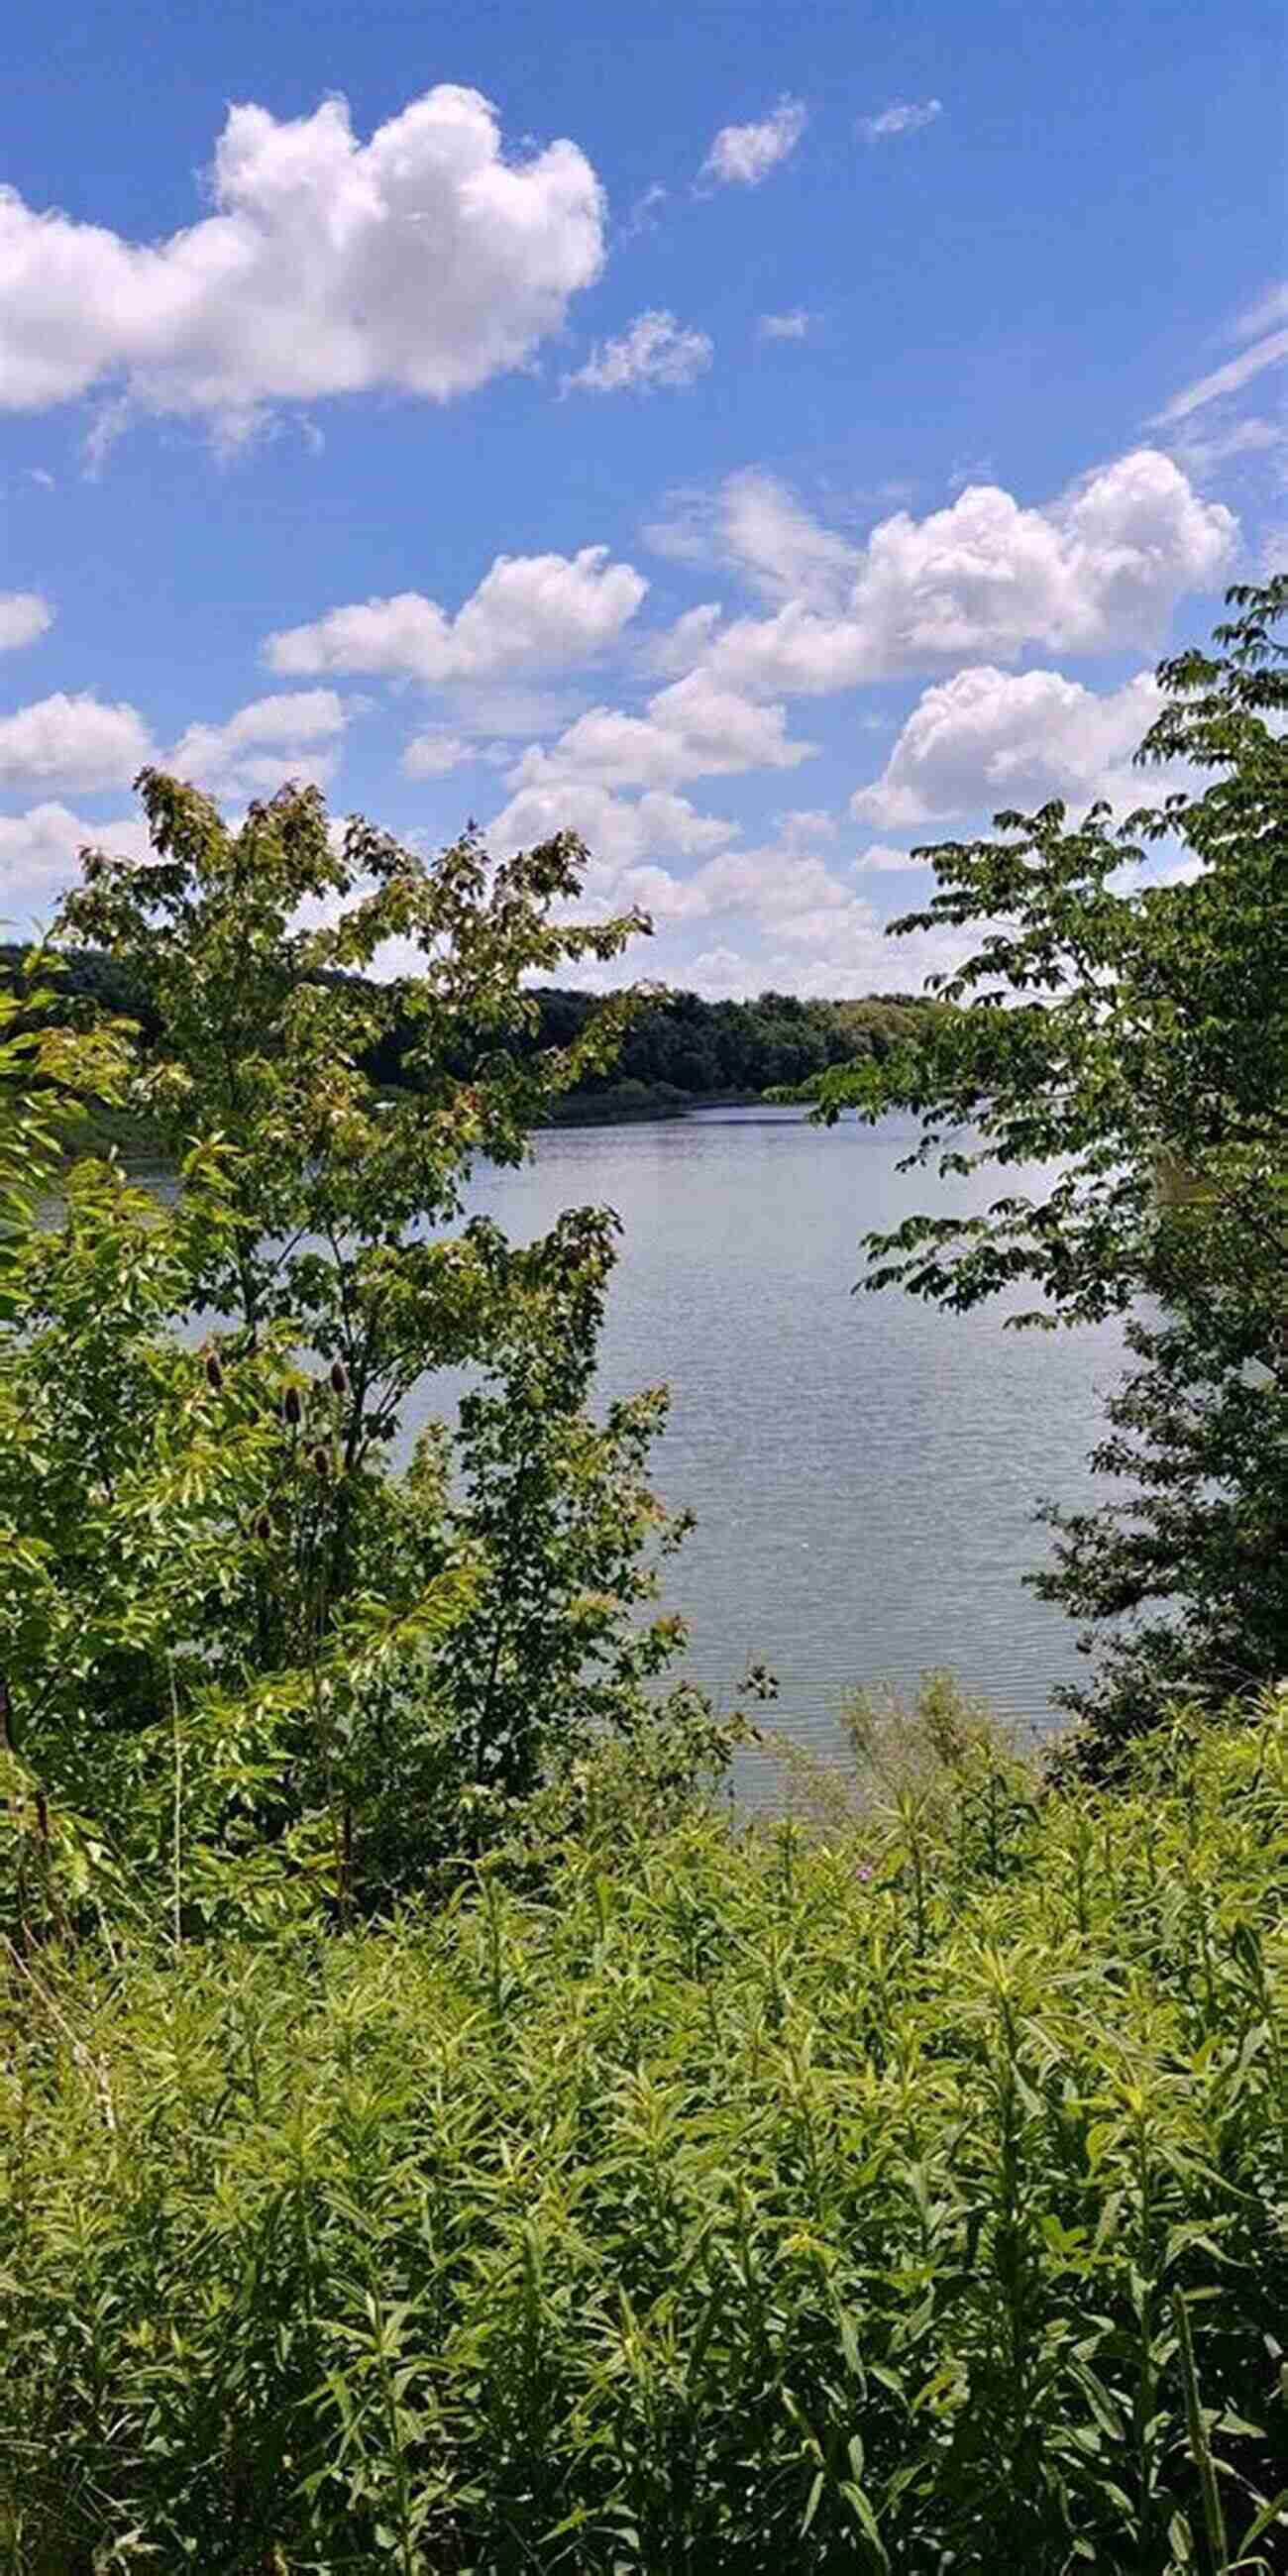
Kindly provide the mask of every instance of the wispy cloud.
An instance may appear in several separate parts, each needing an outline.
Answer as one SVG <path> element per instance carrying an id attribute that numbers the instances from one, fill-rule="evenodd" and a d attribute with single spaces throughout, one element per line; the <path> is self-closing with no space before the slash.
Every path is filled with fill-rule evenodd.
<path id="1" fill-rule="evenodd" d="M 757 324 L 757 336 L 763 341 L 802 341 L 808 336 L 815 317 L 802 307 L 782 312 L 761 314 Z"/>
<path id="2" fill-rule="evenodd" d="M 714 345 L 705 333 L 681 325 L 669 310 L 656 309 L 640 314 L 624 334 L 597 345 L 583 366 L 563 379 L 562 391 L 581 390 L 600 394 L 686 387 L 711 365 Z"/>
<path id="3" fill-rule="evenodd" d="M 923 129 L 938 119 L 943 112 L 942 102 L 936 97 L 920 102 L 894 102 L 878 114 L 860 120 L 860 130 L 871 140 L 894 137 Z"/>
<path id="4" fill-rule="evenodd" d="M 661 182 L 654 182 L 642 191 L 630 209 L 621 230 L 621 240 L 629 241 L 655 231 L 660 220 L 661 210 L 668 199 L 669 191 Z"/>
<path id="5" fill-rule="evenodd" d="M 1235 339 L 1250 339 L 1258 337 L 1280 323 L 1288 322 L 1288 281 L 1281 281 L 1266 291 L 1241 313 L 1232 328 L 1230 336 Z"/>
<path id="6" fill-rule="evenodd" d="M 1256 415 L 1240 420 L 1199 422 L 1172 440 L 1172 451 L 1192 475 L 1206 475 L 1237 457 L 1266 452 L 1282 447 L 1288 437 L 1286 427 Z"/>
<path id="7" fill-rule="evenodd" d="M 757 186 L 794 151 L 804 132 L 809 112 L 802 101 L 784 96 L 763 120 L 723 127 L 715 136 L 699 176 L 698 186 L 740 185 Z"/>
<path id="8" fill-rule="evenodd" d="M 1288 326 L 1269 333 L 1226 363 L 1182 390 L 1153 417 L 1151 426 L 1166 426 L 1185 419 L 1201 407 L 1238 391 L 1268 368 L 1288 358 Z"/>

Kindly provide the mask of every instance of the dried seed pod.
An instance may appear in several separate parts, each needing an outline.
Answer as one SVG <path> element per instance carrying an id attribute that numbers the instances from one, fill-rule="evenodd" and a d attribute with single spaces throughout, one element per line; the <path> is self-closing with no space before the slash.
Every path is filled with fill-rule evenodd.
<path id="1" fill-rule="evenodd" d="M 266 1509 L 258 1515 L 255 1524 L 255 1535 L 262 1544 L 270 1543 L 274 1534 L 273 1522 L 269 1513 Z"/>
<path id="2" fill-rule="evenodd" d="M 282 1417 L 288 1427 L 297 1428 L 302 1420 L 302 1404 L 298 1388 L 292 1385 L 287 1388 L 282 1401 Z"/>
<path id="3" fill-rule="evenodd" d="M 329 1374 L 331 1387 L 337 1396 L 344 1396 L 348 1390 L 348 1377 L 341 1360 L 337 1357 L 332 1362 Z"/>
<path id="4" fill-rule="evenodd" d="M 222 1389 L 224 1382 L 224 1372 L 217 1354 L 212 1350 L 205 1357 L 205 1373 L 208 1385 L 213 1391 L 218 1392 Z"/>
<path id="5" fill-rule="evenodd" d="M 319 1445 L 312 1453 L 312 1463 L 316 1474 L 322 1482 L 328 1480 L 331 1472 L 331 1459 L 329 1451 L 323 1446 Z"/>

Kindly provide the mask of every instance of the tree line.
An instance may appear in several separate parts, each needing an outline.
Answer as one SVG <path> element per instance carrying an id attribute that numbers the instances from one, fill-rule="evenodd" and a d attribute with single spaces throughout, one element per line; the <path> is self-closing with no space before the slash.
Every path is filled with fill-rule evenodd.
<path id="1" fill-rule="evenodd" d="M 929 1027 L 940 1004 L 908 992 L 846 999 L 810 999 L 770 989 L 753 998 L 710 1000 L 685 989 L 652 989 L 638 995 L 612 1065 L 583 1071 L 575 1090 L 550 1105 L 554 1121 L 665 1114 L 699 1101 L 755 1099 L 771 1091 L 808 1090 L 822 1074 L 841 1065 L 887 1058 L 896 1046 Z M 63 991 L 90 1006 L 133 1019 L 146 1046 L 157 1044 L 162 1028 L 145 979 L 109 952 L 75 948 L 65 953 Z M 590 1024 L 598 998 L 586 990 L 544 985 L 531 990 L 532 1020 L 503 1038 L 505 1049 L 523 1058 L 576 1044 Z M 364 1058 L 364 1069 L 384 1089 L 402 1089 L 417 1083 L 415 1018 L 410 1010 L 396 1008 Z M 21 970 L 23 950 L 14 943 L 0 943 L 0 981 L 13 985 Z M 470 1040 L 457 1037 L 451 1069 L 462 1073 L 471 1059 Z"/>

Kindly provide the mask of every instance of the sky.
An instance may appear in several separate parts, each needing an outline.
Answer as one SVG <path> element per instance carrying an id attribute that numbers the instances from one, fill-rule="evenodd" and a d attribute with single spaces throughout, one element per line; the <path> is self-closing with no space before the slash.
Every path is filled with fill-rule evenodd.
<path id="1" fill-rule="evenodd" d="M 998 807 L 1140 799 L 1129 759 L 1152 715 L 1159 654 L 1209 631 L 1226 585 L 1288 557 L 1285 22 L 1275 2 L 1021 0 L 879 8 L 824 0 L 695 0 L 683 11 L 492 0 L 455 12 L 401 0 L 228 0 L 202 13 L 174 0 L 46 0 L 0 91 L 0 916 L 12 936 L 47 920 L 85 842 L 142 853 L 132 778 L 149 761 L 196 781 L 233 816 L 292 776 L 431 852 L 474 818 L 498 854 L 573 827 L 587 842 L 586 909 L 645 908 L 655 927 L 628 970 L 710 994 L 906 991 L 951 960 L 941 934 L 884 935 L 932 886 L 915 847 L 982 829 Z"/>

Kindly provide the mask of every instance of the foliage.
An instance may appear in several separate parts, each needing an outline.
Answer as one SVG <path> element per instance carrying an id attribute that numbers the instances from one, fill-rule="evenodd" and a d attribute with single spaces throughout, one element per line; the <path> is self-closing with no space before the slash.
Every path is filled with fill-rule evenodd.
<path id="1" fill-rule="evenodd" d="M 677 1622 L 647 1615 L 658 1562 L 683 1534 L 648 1491 L 647 1451 L 665 1411 L 660 1390 L 593 1414 L 595 1350 L 614 1253 L 615 1219 L 593 1208 L 567 1212 L 544 1239 L 515 1248 L 490 1223 L 457 1224 L 472 1156 L 519 1160 L 530 1124 L 559 1089 L 610 1052 L 630 1002 L 618 996 L 564 1048 L 518 1059 L 494 1040 L 531 1024 L 524 977 L 561 959 L 616 954 L 633 923 L 568 924 L 581 846 L 563 839 L 493 869 L 472 838 L 428 863 L 355 821 L 337 852 L 319 798 L 286 790 L 231 834 L 206 800 L 151 772 L 142 783 L 157 857 L 136 867 L 90 852 L 61 926 L 115 959 L 152 1032 L 131 1072 L 119 1028 L 87 1035 L 41 991 L 0 993 L 0 1144 L 11 1179 L 4 1253 L 9 1329 L 0 1339 L 0 1660 L 10 1796 L 0 1910 L 26 1936 L 122 1907 L 150 1920 L 162 1888 L 176 1939 L 321 1903 L 343 1921 L 508 1829 L 512 1808 L 579 1760 L 589 1739 L 694 1729 L 692 1775 L 710 1767 L 712 1721 L 684 1695 L 657 1721 L 650 1693 L 682 1639 Z M 94 1157 L 71 1167 L 56 1222 L 34 1210 L 57 1153 L 42 1103 L 58 1075 L 140 1105 L 182 1161 L 171 1203 Z M 407 1397 L 433 1370 L 466 1362 L 474 1372 L 455 1440 L 431 1424 L 405 1475 L 388 1468 Z M 362 1060 L 396 1016 L 416 1030 L 416 1088 L 384 1102 Z M 416 969 L 387 985 L 359 975 L 393 939 Z M 194 1313 L 212 1327 L 199 1349 L 184 1324 Z"/>
<path id="2" fill-rule="evenodd" d="M 622 1032 L 613 1063 L 583 1062 L 571 1092 L 548 1100 L 544 1114 L 557 1120 L 593 1121 L 680 1112 L 695 1099 L 753 1097 L 777 1089 L 812 1097 L 817 1078 L 830 1067 L 870 1055 L 880 1058 L 934 1014 L 936 1005 L 906 994 L 876 995 L 849 1001 L 810 1000 L 770 991 L 746 1000 L 709 1001 L 692 992 L 653 989 L 643 994 Z M 533 984 L 526 992 L 530 1023 L 507 1030 L 499 1042 L 520 1060 L 582 1039 L 599 1006 L 593 995 L 574 989 Z M 76 948 L 65 957 L 66 984 L 80 998 L 133 1019 L 149 1044 L 158 1036 L 158 1021 L 147 991 L 118 959 L 98 948 Z M 393 1005 L 361 1059 L 363 1069 L 387 1092 L 417 1087 L 416 1025 L 394 994 Z M 451 1070 L 464 1073 L 471 1062 L 468 1033 L 452 1053 Z M 0 944 L 0 984 L 17 967 L 19 952 Z M 317 981 L 359 981 L 315 966 L 309 970 Z M 141 1120 L 132 1131 L 141 1139 L 148 1133 Z"/>
<path id="3" fill-rule="evenodd" d="M 994 1802 L 917 1800 L 823 1841 L 783 1827 L 731 1839 L 714 1823 L 568 1845 L 556 1876 L 524 1895 L 521 1860 L 473 1873 L 446 1911 L 358 1934 L 142 1957 L 122 1976 L 95 1950 L 9 1959 L 0 2226 L 7 2332 L 0 2368 L 0 2535 L 13 2576 L 191 2565 L 218 2571 L 529 2569 L 776 2576 L 783 2568 L 984 2576 L 1001 2561 L 1043 2576 L 1282 2566 L 1288 2454 L 1281 2383 L 1288 2284 L 1288 1965 L 1282 1899 L 1288 1856 L 1288 1698 L 1255 1729 L 1189 1721 L 1144 1748 L 1128 1793 L 1017 1795 L 1004 1769 Z"/>
<path id="4" fill-rule="evenodd" d="M 916 1161 L 948 1174 L 1046 1164 L 1052 1177 L 1041 1196 L 1011 1190 L 981 1216 L 916 1215 L 890 1235 L 868 1237 L 870 1287 L 893 1282 L 958 1310 L 1017 1285 L 1037 1292 L 1022 1321 L 1084 1320 L 1129 1307 L 1128 1342 L 1137 1365 L 1108 1408 L 1110 1430 L 1092 1463 L 1130 1488 L 1124 1501 L 1055 1522 L 1059 1553 L 1037 1588 L 1114 1637 L 1097 1682 L 1069 1699 L 1088 1721 L 1079 1758 L 1102 1763 L 1182 1685 L 1217 1700 L 1288 1670 L 1288 735 L 1288 651 L 1276 633 L 1288 603 L 1288 577 L 1261 591 L 1236 590 L 1211 654 L 1187 651 L 1159 668 L 1165 707 L 1142 745 L 1142 762 L 1180 761 L 1194 780 L 1115 827 L 1104 805 L 1071 828 L 1058 802 L 1033 815 L 998 814 L 995 839 L 931 850 L 939 887 L 928 909 L 894 926 L 984 933 L 964 964 L 935 987 L 958 1006 L 885 1061 L 824 1080 L 820 1114 L 910 1108 L 923 1120 Z M 1163 880 L 1133 887 L 1129 874 L 1154 843 L 1168 854 Z"/>
<path id="5" fill-rule="evenodd" d="M 947 1669 L 926 1673 L 911 1702 L 892 1689 L 873 1688 L 853 1694 L 841 1710 L 839 1722 L 846 1749 L 843 1758 L 819 1756 L 790 1735 L 759 1730 L 759 1742 L 773 1757 L 778 1775 L 775 1808 L 819 1833 L 851 1835 L 882 1811 L 956 1816 L 960 1824 L 979 1801 L 992 1811 L 1034 1798 L 1038 1777 L 1032 1744 L 1022 1748 L 1014 1730 L 1002 1726 L 987 1704 L 968 1695 Z"/>

